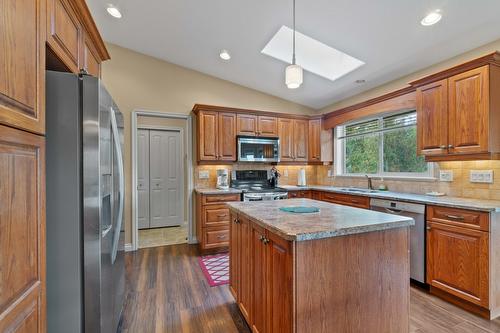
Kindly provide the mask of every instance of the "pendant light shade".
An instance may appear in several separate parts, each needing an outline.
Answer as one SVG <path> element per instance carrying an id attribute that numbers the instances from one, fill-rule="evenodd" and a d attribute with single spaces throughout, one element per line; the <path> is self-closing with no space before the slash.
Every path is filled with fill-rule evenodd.
<path id="1" fill-rule="evenodd" d="M 288 88 L 290 89 L 294 89 L 299 88 L 303 81 L 303 72 L 302 68 L 299 65 L 293 64 L 286 67 L 285 78 L 285 82 Z"/>
<path id="2" fill-rule="evenodd" d="M 295 51 L 295 0 L 293 0 L 293 39 L 292 43 L 293 43 L 292 47 L 293 51 L 292 56 L 292 64 L 286 67 L 285 76 L 285 83 L 289 89 L 294 89 L 299 88 L 303 81 L 303 71 L 302 67 L 296 64 Z"/>

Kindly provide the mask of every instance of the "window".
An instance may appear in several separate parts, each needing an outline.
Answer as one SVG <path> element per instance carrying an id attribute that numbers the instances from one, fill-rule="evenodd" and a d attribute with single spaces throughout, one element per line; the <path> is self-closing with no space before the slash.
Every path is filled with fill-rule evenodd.
<path id="1" fill-rule="evenodd" d="M 365 175 L 422 177 L 432 177 L 432 169 L 422 156 L 417 156 L 416 125 L 416 111 L 406 112 L 379 117 L 339 126 L 336 130 L 336 156 L 337 174 L 344 175 Z"/>

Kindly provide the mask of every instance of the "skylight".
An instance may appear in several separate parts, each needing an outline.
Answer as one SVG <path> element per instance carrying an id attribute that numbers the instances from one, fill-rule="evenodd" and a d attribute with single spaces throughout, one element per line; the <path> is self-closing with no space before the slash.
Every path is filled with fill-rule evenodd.
<path id="1" fill-rule="evenodd" d="M 328 79 L 334 81 L 365 64 L 364 62 L 357 59 L 334 48 L 296 31 L 296 63 L 308 71 L 315 74 Z M 284 62 L 290 64 L 292 59 L 292 46 L 293 30 L 283 25 L 279 30 L 267 44 L 261 52 Z"/>

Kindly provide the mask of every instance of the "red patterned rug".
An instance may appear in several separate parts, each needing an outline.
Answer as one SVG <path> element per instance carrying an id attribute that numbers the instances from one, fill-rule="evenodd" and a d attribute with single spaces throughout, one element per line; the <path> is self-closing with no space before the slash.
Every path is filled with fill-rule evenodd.
<path id="1" fill-rule="evenodd" d="M 222 253 L 222 254 L 203 256 L 198 258 L 199 264 L 208 282 L 211 287 L 223 285 L 229 283 L 229 253 Z"/>

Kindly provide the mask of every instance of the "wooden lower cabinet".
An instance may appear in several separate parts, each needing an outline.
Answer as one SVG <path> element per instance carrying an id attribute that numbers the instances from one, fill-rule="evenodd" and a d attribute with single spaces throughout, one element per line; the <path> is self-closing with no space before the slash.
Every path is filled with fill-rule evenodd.
<path id="1" fill-rule="evenodd" d="M 2 209 L 0 211 L 0 332 L 45 332 L 45 178 L 45 139 L 39 136 L 0 125 L 0 200 Z"/>
<path id="2" fill-rule="evenodd" d="M 311 191 L 309 190 L 300 190 L 298 191 L 289 191 L 288 194 L 288 198 L 307 198 L 311 199 L 312 197 Z"/>
<path id="3" fill-rule="evenodd" d="M 229 223 L 230 225 L 230 212 L 225 203 L 231 201 L 240 201 L 240 194 L 200 194 L 198 193 L 196 197 L 196 214 L 197 236 L 199 242 L 200 250 L 216 250 L 225 249 L 229 246 L 230 234 Z"/>
<path id="4" fill-rule="evenodd" d="M 353 195 L 340 193 L 325 192 L 321 192 L 321 198 L 320 200 L 332 203 L 351 206 L 353 207 L 369 209 L 370 205 L 370 199 L 369 197 Z"/>

